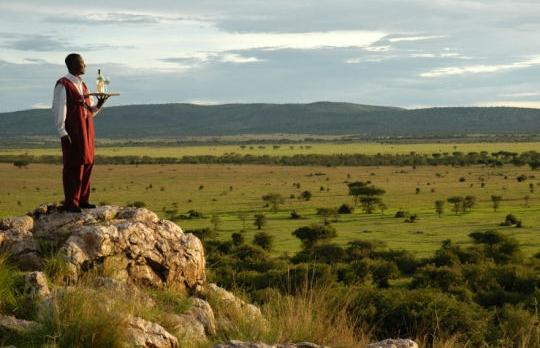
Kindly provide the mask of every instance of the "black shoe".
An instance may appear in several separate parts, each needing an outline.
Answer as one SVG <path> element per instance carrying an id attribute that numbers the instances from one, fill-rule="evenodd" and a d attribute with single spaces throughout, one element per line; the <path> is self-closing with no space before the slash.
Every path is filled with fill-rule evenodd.
<path id="1" fill-rule="evenodd" d="M 64 210 L 68 212 L 77 213 L 81 213 L 82 211 L 83 210 L 79 207 L 73 206 L 69 206 L 71 207 L 64 207 Z"/>
<path id="2" fill-rule="evenodd" d="M 79 204 L 80 208 L 87 209 L 91 209 L 96 208 L 96 205 L 95 204 L 85 203 L 81 203 Z"/>

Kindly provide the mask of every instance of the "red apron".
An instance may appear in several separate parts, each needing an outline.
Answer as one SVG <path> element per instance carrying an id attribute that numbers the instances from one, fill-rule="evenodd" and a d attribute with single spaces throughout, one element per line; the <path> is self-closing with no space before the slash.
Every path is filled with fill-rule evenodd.
<path id="1" fill-rule="evenodd" d="M 67 110 L 65 122 L 65 129 L 71 139 L 71 145 L 67 149 L 67 153 L 64 154 L 64 165 L 87 164 L 93 164 L 94 160 L 95 142 L 94 132 L 93 115 L 91 111 L 85 108 L 84 103 L 91 106 L 91 102 L 88 89 L 85 83 L 82 83 L 83 89 L 83 93 L 86 97 L 81 96 L 76 86 L 68 78 L 64 77 L 56 82 L 61 84 L 65 87 L 66 93 L 66 102 Z"/>

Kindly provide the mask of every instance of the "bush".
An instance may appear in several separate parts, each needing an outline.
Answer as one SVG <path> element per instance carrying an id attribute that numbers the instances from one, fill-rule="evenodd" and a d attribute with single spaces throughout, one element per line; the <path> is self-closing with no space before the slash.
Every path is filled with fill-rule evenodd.
<path id="1" fill-rule="evenodd" d="M 376 338 L 397 337 L 424 337 L 434 339 L 447 339 L 455 336 L 462 337 L 474 346 L 481 346 L 487 328 L 486 313 L 480 306 L 461 302 L 456 299 L 444 294 L 439 290 L 429 289 L 406 290 L 402 289 L 378 289 L 364 286 L 358 290 L 355 299 L 349 308 L 351 317 L 356 318 L 357 326 L 361 328 L 367 326 L 371 328 L 371 332 Z"/>
<path id="2" fill-rule="evenodd" d="M 311 224 L 313 225 L 301 227 L 295 230 L 292 234 L 296 237 L 301 240 L 305 249 L 308 249 L 312 247 L 322 240 L 327 240 L 336 237 L 336 230 L 332 227 L 328 225 L 323 225 Z"/>
<path id="3" fill-rule="evenodd" d="M 290 216 L 291 219 L 299 219 L 301 218 L 300 214 L 297 213 L 296 210 L 292 210 L 294 211 L 291 211 Z"/>
<path id="4" fill-rule="evenodd" d="M 300 196 L 303 200 L 307 201 L 311 200 L 312 196 L 312 193 L 311 192 L 306 190 L 307 191 L 303 191 L 300 195 Z"/>
<path id="5" fill-rule="evenodd" d="M 408 216 L 409 216 L 409 212 L 401 210 L 399 210 L 395 213 L 394 217 L 397 218 L 404 218 Z"/>
<path id="6" fill-rule="evenodd" d="M 146 203 L 142 201 L 136 201 L 132 202 L 128 202 L 126 205 L 129 207 L 143 208 L 146 207 Z"/>
<path id="7" fill-rule="evenodd" d="M 345 250 L 340 245 L 336 244 L 322 244 L 314 246 L 314 247 L 308 251 L 309 258 L 303 260 L 303 262 L 318 262 L 323 263 L 332 264 L 345 261 L 347 257 Z"/>
<path id="8" fill-rule="evenodd" d="M 522 221 L 518 219 L 515 215 L 511 214 L 509 214 L 505 216 L 505 221 L 500 224 L 500 226 L 511 226 L 522 227 Z"/>
<path id="9" fill-rule="evenodd" d="M 199 229 L 191 229 L 184 231 L 187 233 L 191 233 L 204 242 L 206 240 L 214 237 L 215 235 L 215 231 L 209 228 L 201 228 Z"/>
<path id="10" fill-rule="evenodd" d="M 258 246 L 267 251 L 269 251 L 272 249 L 274 237 L 268 233 L 263 231 L 264 232 L 259 232 L 254 235 L 253 244 L 257 245 Z"/>
<path id="11" fill-rule="evenodd" d="M 349 214 L 353 213 L 354 209 L 352 206 L 344 203 L 338 209 L 338 213 L 341 214 Z"/>
<path id="12" fill-rule="evenodd" d="M 240 233 L 234 233 L 231 235 L 232 243 L 236 246 L 238 246 L 244 244 L 245 240 L 244 235 Z"/>

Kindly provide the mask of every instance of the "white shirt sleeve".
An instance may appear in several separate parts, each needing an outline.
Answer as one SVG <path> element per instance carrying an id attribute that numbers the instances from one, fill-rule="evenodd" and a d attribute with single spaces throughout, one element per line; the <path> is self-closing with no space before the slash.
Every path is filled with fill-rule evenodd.
<path id="1" fill-rule="evenodd" d="M 52 107 L 53 116 L 55 121 L 55 125 L 60 138 L 69 134 L 67 132 L 65 129 L 65 121 L 67 112 L 66 97 L 66 91 L 64 86 L 60 82 L 55 86 Z"/>

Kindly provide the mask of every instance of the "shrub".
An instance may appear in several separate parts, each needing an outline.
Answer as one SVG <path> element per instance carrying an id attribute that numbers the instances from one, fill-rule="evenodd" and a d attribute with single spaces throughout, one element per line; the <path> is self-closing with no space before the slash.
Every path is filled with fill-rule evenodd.
<path id="1" fill-rule="evenodd" d="M 146 207 L 146 203 L 142 201 L 135 201 L 133 202 L 129 202 L 126 204 L 128 207 L 132 207 L 141 208 Z"/>
<path id="2" fill-rule="evenodd" d="M 311 192 L 306 190 L 307 191 L 303 191 L 300 195 L 300 196 L 303 200 L 308 201 L 312 198 L 312 194 Z"/>
<path id="3" fill-rule="evenodd" d="M 253 244 L 257 245 L 258 246 L 267 251 L 269 251 L 272 249 L 274 237 L 268 233 L 263 231 L 264 232 L 259 232 L 254 235 Z"/>
<path id="4" fill-rule="evenodd" d="M 355 208 L 349 205 L 344 203 L 338 209 L 338 213 L 341 214 L 349 214 L 353 213 L 354 209 Z"/>
<path id="5" fill-rule="evenodd" d="M 292 210 L 294 211 L 291 211 L 290 216 L 291 219 L 299 219 L 301 218 L 300 214 L 297 213 L 296 210 Z"/>
<path id="6" fill-rule="evenodd" d="M 371 257 L 374 253 L 375 249 L 384 246 L 385 244 L 384 242 L 377 240 L 370 241 L 366 240 L 354 240 L 347 243 L 348 247 L 347 247 L 346 251 L 348 255 L 351 260 L 355 259 L 359 259 L 367 257 L 367 258 Z"/>
<path id="7" fill-rule="evenodd" d="M 336 230 L 332 227 L 328 225 L 323 225 L 311 224 L 313 225 L 301 227 L 295 230 L 292 234 L 296 237 L 301 240 L 305 249 L 308 249 L 312 247 L 322 240 L 327 240 L 336 237 Z"/>
<path id="8" fill-rule="evenodd" d="M 349 307 L 351 317 L 357 318 L 357 325 L 361 328 L 367 326 L 371 328 L 371 333 L 378 338 L 393 337 L 399 336 L 404 337 L 427 337 L 445 339 L 456 336 L 463 336 L 464 340 L 475 346 L 481 346 L 487 328 L 486 313 L 480 306 L 461 302 L 456 299 L 444 294 L 439 290 L 429 289 L 406 290 L 402 289 L 377 289 L 365 286 L 358 289 L 355 299 Z M 385 320 L 380 320 L 382 315 Z"/>
<path id="9" fill-rule="evenodd" d="M 244 244 L 245 239 L 243 234 L 239 233 L 234 233 L 231 235 L 232 243 L 236 246 L 238 246 Z"/>
<path id="10" fill-rule="evenodd" d="M 399 210 L 395 213 L 394 217 L 397 218 L 404 218 L 408 216 L 409 216 L 409 212 L 401 210 Z"/>
<path id="11" fill-rule="evenodd" d="M 522 222 L 516 216 L 512 214 L 509 214 L 505 216 L 505 221 L 500 224 L 500 226 L 511 226 L 522 227 Z"/>

